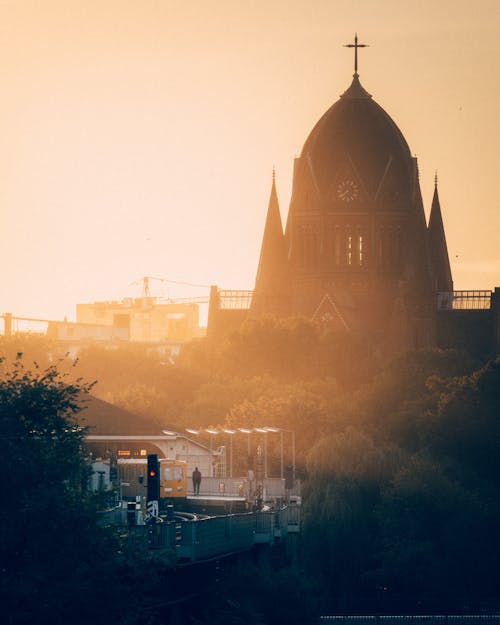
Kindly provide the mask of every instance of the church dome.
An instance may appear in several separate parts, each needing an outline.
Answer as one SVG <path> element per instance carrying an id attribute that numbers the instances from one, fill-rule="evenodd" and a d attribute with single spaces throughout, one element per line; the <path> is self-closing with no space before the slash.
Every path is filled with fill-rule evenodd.
<path id="1" fill-rule="evenodd" d="M 303 147 L 302 154 L 310 163 L 318 190 L 323 198 L 333 197 L 339 181 L 345 178 L 355 178 L 357 183 L 371 201 L 378 198 L 382 188 L 394 200 L 407 200 L 411 193 L 414 169 L 414 163 L 407 143 L 398 127 L 388 114 L 373 100 L 371 96 L 362 86 L 356 73 L 351 85 L 320 119 L 312 130 Z"/>

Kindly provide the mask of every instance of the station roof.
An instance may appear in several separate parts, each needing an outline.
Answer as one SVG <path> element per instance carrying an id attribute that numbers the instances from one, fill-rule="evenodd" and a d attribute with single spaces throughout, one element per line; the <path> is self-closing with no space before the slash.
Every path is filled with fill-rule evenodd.
<path id="1" fill-rule="evenodd" d="M 157 422 L 153 419 L 149 419 L 143 416 L 129 411 L 93 396 L 88 396 L 82 401 L 83 409 L 80 414 L 79 420 L 82 425 L 89 427 L 89 435 L 160 435 L 163 429 L 168 428 L 166 424 Z"/>

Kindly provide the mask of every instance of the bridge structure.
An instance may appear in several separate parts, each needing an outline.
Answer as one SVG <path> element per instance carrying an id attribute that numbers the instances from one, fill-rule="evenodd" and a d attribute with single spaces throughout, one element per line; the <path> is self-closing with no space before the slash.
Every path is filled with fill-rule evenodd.
<path id="1" fill-rule="evenodd" d="M 133 540 L 147 544 L 148 548 L 164 552 L 173 561 L 180 564 L 191 564 L 202 563 L 217 558 L 221 558 L 252 550 L 256 546 L 273 546 L 280 543 L 293 541 L 300 532 L 300 501 L 294 498 L 287 501 L 278 500 L 272 505 L 265 505 L 261 508 L 242 512 L 228 512 L 220 514 L 211 513 L 210 507 L 206 505 L 201 506 L 205 513 L 189 513 L 177 511 L 152 519 L 147 523 L 139 525 L 130 520 L 130 510 L 120 508 L 104 513 L 102 523 L 128 526 L 129 536 Z M 220 505 L 221 501 L 213 497 L 213 502 Z M 230 508 L 230 501 L 223 502 Z M 208 501 L 203 499 L 204 505 Z"/>

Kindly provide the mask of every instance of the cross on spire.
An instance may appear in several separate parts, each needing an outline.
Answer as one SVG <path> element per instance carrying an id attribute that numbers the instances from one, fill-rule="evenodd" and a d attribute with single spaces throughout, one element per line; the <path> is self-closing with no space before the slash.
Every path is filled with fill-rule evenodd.
<path id="1" fill-rule="evenodd" d="M 355 52 L 355 62 L 354 64 L 355 72 L 354 76 L 358 77 L 358 48 L 370 47 L 369 46 L 368 44 L 359 44 L 358 42 L 358 38 L 357 33 L 355 33 L 354 44 L 344 44 L 344 46 L 342 47 L 354 48 Z"/>

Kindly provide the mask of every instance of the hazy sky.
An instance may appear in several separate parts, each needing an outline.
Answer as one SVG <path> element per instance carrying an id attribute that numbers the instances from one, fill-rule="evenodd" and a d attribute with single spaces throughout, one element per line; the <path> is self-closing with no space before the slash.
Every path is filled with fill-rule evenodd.
<path id="1" fill-rule="evenodd" d="M 370 47 L 360 51 L 359 70 L 362 84 L 398 124 L 419 162 L 421 185 L 427 214 L 430 208 L 435 169 L 439 177 L 439 189 L 456 289 L 489 289 L 500 285 L 500 126 L 500 2 L 496 0 L 344 0 L 198 0 L 0 0 L 0 258 L 1 264 L 0 313 L 74 320 L 76 303 L 141 295 L 140 286 L 130 284 L 145 275 L 227 288 L 253 288 L 274 164 L 283 219 L 288 209 L 293 161 L 316 121 L 350 84 L 353 71 L 353 53 L 341 45 L 352 41 L 355 30 Z M 176 296 L 207 295 L 207 289 L 185 289 L 152 282 L 152 294 Z"/>

